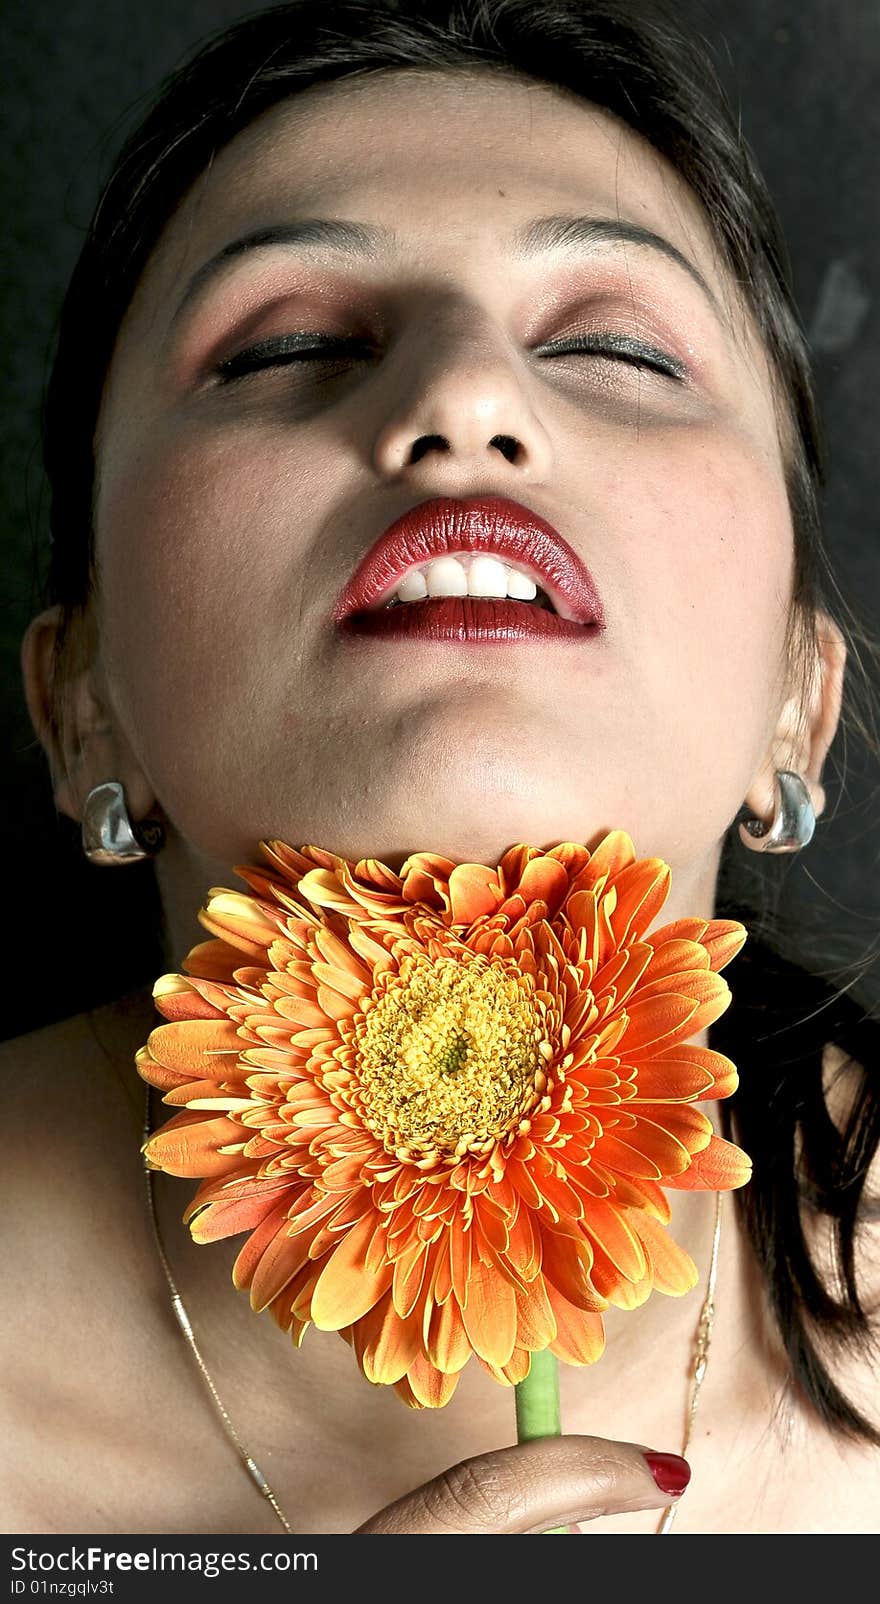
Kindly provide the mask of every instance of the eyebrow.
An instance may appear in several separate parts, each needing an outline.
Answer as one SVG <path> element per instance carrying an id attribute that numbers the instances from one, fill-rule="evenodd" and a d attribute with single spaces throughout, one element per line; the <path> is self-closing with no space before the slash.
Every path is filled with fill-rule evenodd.
<path id="1" fill-rule="evenodd" d="M 353 261 L 374 260 L 399 248 L 400 240 L 395 231 L 383 227 L 339 219 L 306 219 L 257 229 L 227 244 L 194 272 L 171 319 L 171 327 L 233 259 L 251 252 L 281 246 L 306 254 L 327 252 Z M 517 260 L 530 260 L 539 255 L 572 250 L 593 250 L 606 244 L 628 244 L 653 250 L 683 269 L 700 288 L 720 321 L 727 321 L 718 299 L 698 267 L 671 242 L 643 226 L 620 219 L 566 215 L 554 215 L 534 219 L 510 237 L 510 253 Z"/>

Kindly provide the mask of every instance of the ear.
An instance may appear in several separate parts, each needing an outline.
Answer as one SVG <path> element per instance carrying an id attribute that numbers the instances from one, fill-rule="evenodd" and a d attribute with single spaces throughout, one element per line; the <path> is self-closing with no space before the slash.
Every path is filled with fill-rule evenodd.
<path id="1" fill-rule="evenodd" d="M 822 610 L 816 614 L 817 655 L 813 665 L 806 697 L 802 691 L 792 694 L 782 707 L 770 748 L 744 799 L 747 808 L 758 817 L 769 822 L 775 810 L 774 770 L 790 770 L 799 774 L 806 783 L 817 818 L 825 810 L 826 798 L 821 778 L 825 761 L 839 723 L 847 650 L 843 636 L 837 624 Z"/>
<path id="2" fill-rule="evenodd" d="M 59 667 L 59 687 L 65 711 L 59 727 L 52 690 L 55 667 L 55 646 L 62 620 L 62 608 L 57 605 L 40 613 L 29 623 L 21 643 L 21 667 L 28 714 L 49 762 L 56 808 L 75 821 L 81 822 L 86 798 L 93 787 L 114 778 L 122 783 L 129 812 L 133 822 L 158 813 L 155 795 L 97 683 L 94 667 L 93 632 L 90 623 L 78 615 L 68 626 L 63 662 Z"/>

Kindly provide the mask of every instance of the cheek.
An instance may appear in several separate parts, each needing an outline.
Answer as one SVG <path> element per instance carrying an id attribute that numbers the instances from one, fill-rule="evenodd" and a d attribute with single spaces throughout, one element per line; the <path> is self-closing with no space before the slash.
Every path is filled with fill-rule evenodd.
<path id="1" fill-rule="evenodd" d="M 780 468 L 745 448 L 707 457 L 704 474 L 696 476 L 690 495 L 690 538 L 685 545 L 680 566 L 681 582 L 693 621 L 690 632 L 695 652 L 701 658 L 718 656 L 731 684 L 739 677 L 769 686 L 781 667 L 784 630 L 792 586 L 793 542 L 790 510 Z"/>
<path id="2" fill-rule="evenodd" d="M 140 736 L 173 718 L 178 731 L 196 731 L 209 708 L 253 714 L 261 675 L 259 662 L 269 640 L 284 650 L 289 641 L 291 672 L 296 669 L 301 605 L 303 551 L 320 523 L 330 467 L 311 449 L 306 463 L 250 439 L 227 437 L 210 445 L 183 436 L 177 441 L 164 440 L 144 446 L 107 479 L 99 508 L 98 539 L 102 603 L 101 625 L 107 664 L 123 717 L 129 717 Z"/>
<path id="3" fill-rule="evenodd" d="M 784 672 L 783 647 L 792 580 L 793 544 L 790 511 L 780 464 L 744 438 L 713 439 L 677 460 L 674 452 L 664 451 L 639 474 L 639 510 L 633 514 L 626 558 L 626 581 L 639 601 L 631 641 L 640 658 L 638 676 L 649 700 L 692 745 L 692 760 L 705 768 L 719 762 L 729 767 L 734 793 L 762 754 L 773 725 Z M 716 731 L 718 739 L 707 740 L 707 731 Z"/>

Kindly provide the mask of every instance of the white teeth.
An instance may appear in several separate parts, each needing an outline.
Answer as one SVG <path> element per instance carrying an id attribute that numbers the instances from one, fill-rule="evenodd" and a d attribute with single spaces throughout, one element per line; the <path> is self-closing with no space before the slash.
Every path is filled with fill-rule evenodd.
<path id="1" fill-rule="evenodd" d="M 406 602 L 419 600 L 426 597 L 429 592 L 424 573 L 418 569 L 413 569 L 407 573 L 399 585 L 395 594 L 401 602 Z"/>
<path id="2" fill-rule="evenodd" d="M 393 595 L 385 605 L 390 605 L 394 602 L 412 602 L 431 597 L 466 596 L 504 598 L 533 601 L 539 592 L 535 580 L 488 553 L 471 556 L 467 566 L 456 557 L 447 555 L 434 559 L 423 568 L 411 568 L 399 583 Z"/>
<path id="3" fill-rule="evenodd" d="M 487 596 L 504 597 L 507 593 L 508 570 L 505 564 L 497 558 L 479 554 L 472 559 L 468 572 L 468 593 L 473 596 Z"/>
<path id="4" fill-rule="evenodd" d="M 513 599 L 533 600 L 537 593 L 537 585 L 532 579 L 515 569 L 509 569 L 507 580 L 507 594 Z"/>
<path id="5" fill-rule="evenodd" d="M 445 556 L 434 560 L 428 565 L 426 576 L 428 595 L 434 597 L 468 595 L 468 580 L 466 570 L 454 557 Z"/>

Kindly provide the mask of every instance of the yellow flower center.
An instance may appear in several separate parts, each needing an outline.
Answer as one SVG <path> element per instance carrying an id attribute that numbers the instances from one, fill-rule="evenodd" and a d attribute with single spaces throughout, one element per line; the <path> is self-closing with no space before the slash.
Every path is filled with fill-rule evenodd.
<path id="1" fill-rule="evenodd" d="M 541 1017 L 522 972 L 478 956 L 471 960 L 406 958 L 381 995 L 375 995 L 355 1027 L 364 1122 L 390 1147 L 460 1153 L 490 1145 L 512 1127 L 546 1087 L 542 1063 L 548 1054 Z"/>

